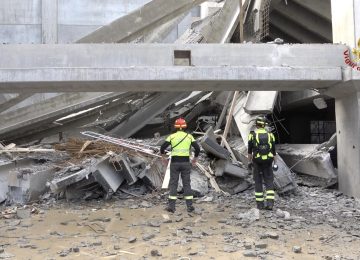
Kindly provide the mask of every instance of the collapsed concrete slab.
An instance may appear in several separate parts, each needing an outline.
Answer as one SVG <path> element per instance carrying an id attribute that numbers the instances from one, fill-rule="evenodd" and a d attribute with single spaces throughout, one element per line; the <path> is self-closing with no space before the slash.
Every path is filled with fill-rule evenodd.
<path id="1" fill-rule="evenodd" d="M 93 160 L 89 166 L 74 173 L 67 174 L 65 177 L 61 176 L 52 180 L 47 184 L 50 188 L 52 192 L 57 193 L 66 188 L 66 187 L 78 182 L 85 178 L 88 178 L 89 175 L 96 170 L 95 166 L 97 162 L 96 160 Z"/>
<path id="2" fill-rule="evenodd" d="M 215 176 L 223 176 L 224 174 L 235 177 L 241 178 L 245 179 L 248 175 L 248 170 L 240 167 L 231 163 L 230 161 L 221 159 L 215 162 Z"/>
<path id="3" fill-rule="evenodd" d="M 47 166 L 37 165 L 35 161 L 31 159 L 23 159 L 4 164 L 0 166 L 0 203 L 6 200 L 12 203 L 25 203 L 33 201 L 39 199 L 40 196 L 47 191 L 48 187 L 47 188 L 46 184 L 53 176 L 55 172 L 54 168 Z"/>
<path id="4" fill-rule="evenodd" d="M 143 107 L 110 131 L 110 133 L 119 136 L 127 138 L 131 136 L 145 126 L 145 125 L 159 114 L 166 110 L 169 106 L 190 93 L 184 93 L 180 94 L 176 92 L 163 92 L 155 95 L 153 99 L 147 104 Z"/>
<path id="5" fill-rule="evenodd" d="M 251 115 L 256 114 L 269 114 L 273 112 L 273 109 L 277 98 L 278 92 L 276 91 L 249 91 L 247 97 L 246 102 L 244 106 L 244 111 L 249 114 Z"/>
<path id="6" fill-rule="evenodd" d="M 326 151 L 317 150 L 318 144 L 282 144 L 277 146 L 277 151 L 282 157 L 286 163 L 293 171 L 301 173 L 329 179 L 337 177 L 337 173 L 330 158 L 330 154 Z"/>

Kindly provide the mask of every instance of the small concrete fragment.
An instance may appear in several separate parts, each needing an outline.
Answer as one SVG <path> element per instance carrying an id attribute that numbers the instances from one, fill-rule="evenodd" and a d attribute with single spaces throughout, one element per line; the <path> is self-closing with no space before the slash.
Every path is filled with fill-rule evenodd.
<path id="1" fill-rule="evenodd" d="M 260 219 L 260 213 L 259 209 L 253 208 L 248 211 L 244 213 L 240 213 L 236 215 L 235 216 L 236 219 L 245 221 L 251 223 Z"/>
<path id="2" fill-rule="evenodd" d="M 129 243 L 133 243 L 136 242 L 137 238 L 135 237 L 130 237 L 128 240 Z"/>
<path id="3" fill-rule="evenodd" d="M 265 243 L 262 243 L 258 242 L 259 243 L 255 243 L 255 248 L 262 249 L 268 248 L 266 247 L 269 246 Z"/>
<path id="4" fill-rule="evenodd" d="M 158 250 L 154 249 L 152 250 L 151 251 L 151 256 L 155 257 L 158 256 L 162 256 L 162 255 Z"/>
<path id="5" fill-rule="evenodd" d="M 147 234 L 144 234 L 143 236 L 143 240 L 146 241 L 150 240 L 156 236 L 153 234 L 149 234 L 151 233 Z"/>
<path id="6" fill-rule="evenodd" d="M 301 253 L 302 252 L 302 248 L 299 246 L 293 246 L 292 251 L 295 253 Z"/>
<path id="7" fill-rule="evenodd" d="M 257 257 L 257 252 L 252 250 L 247 250 L 243 252 L 243 256 L 248 257 Z"/>
<path id="8" fill-rule="evenodd" d="M 19 219 L 26 219 L 31 217 L 31 209 L 25 208 L 21 209 L 20 207 L 18 210 L 17 208 L 16 214 Z"/>

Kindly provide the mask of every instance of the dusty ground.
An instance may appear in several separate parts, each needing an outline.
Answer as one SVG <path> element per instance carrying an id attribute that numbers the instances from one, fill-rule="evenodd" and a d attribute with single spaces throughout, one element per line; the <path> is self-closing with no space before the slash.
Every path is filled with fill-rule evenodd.
<path id="1" fill-rule="evenodd" d="M 360 259 L 360 238 L 355 229 L 360 228 L 357 208 L 353 208 L 347 201 L 352 202 L 351 198 L 343 198 L 350 206 L 352 215 L 347 214 L 348 219 L 339 213 L 336 222 L 333 215 L 329 221 L 321 217 L 325 213 L 320 210 L 300 208 L 310 190 L 305 190 L 306 195 L 278 199 L 277 207 L 289 212 L 292 216 L 285 220 L 274 212 L 261 211 L 259 220 L 253 222 L 237 217 L 239 213 L 248 212 L 253 205 L 251 192 L 230 197 L 208 195 L 213 201 L 196 203 L 196 214 L 187 214 L 184 203 L 179 201 L 176 214 L 168 214 L 163 210 L 165 197 L 157 195 L 149 195 L 145 198 L 120 200 L 80 202 L 76 203 L 58 202 L 38 205 L 40 212 L 24 219 L 0 219 L 0 253 L 4 249 L 0 255 L 0 259 L 7 257 L 14 259 L 135 259 L 245 259 L 244 253 L 256 254 L 259 259 Z M 293 253 L 293 246 L 301 246 L 301 253 Z M 269 231 L 273 238 L 264 238 Z M 291 210 L 292 201 L 298 204 Z"/>

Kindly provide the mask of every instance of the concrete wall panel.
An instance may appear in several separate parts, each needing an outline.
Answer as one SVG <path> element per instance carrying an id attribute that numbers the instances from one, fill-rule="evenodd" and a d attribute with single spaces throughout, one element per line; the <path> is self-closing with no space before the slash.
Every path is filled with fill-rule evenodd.
<path id="1" fill-rule="evenodd" d="M 42 0 L 42 43 L 50 44 L 54 44 L 57 43 L 58 33 L 57 23 L 58 23 L 57 19 L 58 11 L 57 0 Z"/>
<path id="2" fill-rule="evenodd" d="M 41 43 L 41 25 L 1 25 L 0 28 L 0 43 L 14 44 L 23 43 L 34 43 L 38 44 Z"/>
<path id="3" fill-rule="evenodd" d="M 72 43 L 89 34 L 102 26 L 103 25 L 88 25 L 90 26 L 84 25 L 59 25 L 58 28 L 58 42 L 59 44 L 64 43 Z"/>
<path id="4" fill-rule="evenodd" d="M 124 15 L 130 11 L 139 7 L 149 1 L 147 0 L 70 0 L 59 0 L 59 23 L 67 25 L 104 25 L 111 22 L 116 19 Z"/>
<path id="5" fill-rule="evenodd" d="M 41 24 L 41 0 L 0 0 L 0 24 L 6 24 L 4 25 L 13 24 Z"/>

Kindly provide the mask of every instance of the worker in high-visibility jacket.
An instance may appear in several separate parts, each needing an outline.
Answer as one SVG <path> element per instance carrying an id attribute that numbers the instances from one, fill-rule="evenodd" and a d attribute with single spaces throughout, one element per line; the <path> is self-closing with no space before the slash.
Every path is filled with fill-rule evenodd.
<path id="1" fill-rule="evenodd" d="M 170 212 L 175 212 L 175 206 L 177 198 L 177 189 L 178 185 L 179 175 L 181 175 L 184 191 L 184 198 L 186 202 L 187 209 L 188 213 L 194 211 L 193 202 L 193 196 L 191 188 L 191 179 L 190 181 L 191 166 L 190 161 L 191 147 L 195 148 L 195 154 L 191 164 L 195 165 L 200 152 L 200 148 L 192 135 L 182 130 L 187 128 L 187 122 L 182 118 L 180 118 L 175 121 L 175 125 L 174 125 L 177 130 L 176 132 L 167 137 L 160 150 L 161 154 L 164 155 L 165 154 L 165 150 L 170 144 L 171 148 L 171 155 L 170 174 L 169 189 L 170 191 L 168 201 L 168 205 L 165 209 Z"/>
<path id="2" fill-rule="evenodd" d="M 274 203 L 275 196 L 274 187 L 274 179 L 273 170 L 277 170 L 277 166 L 275 162 L 276 158 L 275 142 L 275 138 L 273 134 L 265 129 L 266 121 L 265 123 L 266 118 L 258 117 L 255 122 L 256 130 L 251 132 L 248 139 L 248 149 L 249 169 L 253 171 L 253 176 L 255 184 L 255 197 L 257 205 L 257 208 L 261 210 L 264 209 L 272 210 Z M 263 188 L 263 181 L 265 184 L 266 192 L 264 195 Z"/>

